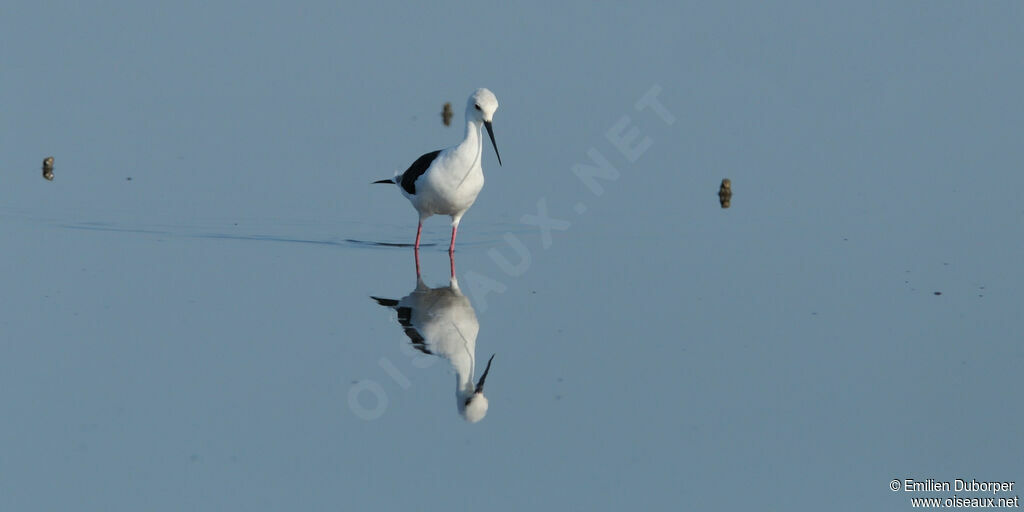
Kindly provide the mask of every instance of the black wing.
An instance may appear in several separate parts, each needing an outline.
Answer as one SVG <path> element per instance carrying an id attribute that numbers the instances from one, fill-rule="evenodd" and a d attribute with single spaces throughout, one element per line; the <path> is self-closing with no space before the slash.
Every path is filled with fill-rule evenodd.
<path id="1" fill-rule="evenodd" d="M 408 194 L 416 194 L 415 183 L 416 179 L 426 172 L 426 171 L 442 150 L 438 150 L 420 156 L 401 176 L 401 186 Z"/>

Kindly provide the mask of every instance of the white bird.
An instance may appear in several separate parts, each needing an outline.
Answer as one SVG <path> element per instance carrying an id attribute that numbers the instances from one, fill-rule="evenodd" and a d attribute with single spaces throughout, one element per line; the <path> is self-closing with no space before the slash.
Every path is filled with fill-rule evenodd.
<path id="1" fill-rule="evenodd" d="M 472 423 L 478 422 L 486 415 L 489 404 L 483 393 L 484 386 L 494 355 L 488 361 L 486 367 L 476 384 L 472 380 L 475 374 L 475 346 L 479 326 L 472 303 L 462 293 L 454 276 L 447 287 L 429 288 L 418 275 L 416 288 L 407 296 L 399 300 L 370 297 L 379 304 L 396 310 L 399 323 L 415 348 L 423 353 L 448 359 L 456 374 L 456 398 L 458 411 L 463 418 Z"/>
<path id="2" fill-rule="evenodd" d="M 401 192 L 419 213 L 419 221 L 414 248 L 419 247 L 423 221 L 433 215 L 447 215 L 451 217 L 452 233 L 449 253 L 453 252 L 459 223 L 465 213 L 475 201 L 484 184 L 481 160 L 483 143 L 482 128 L 486 128 L 500 165 L 501 161 L 493 134 L 492 119 L 499 104 L 494 94 L 485 87 L 474 92 L 468 99 L 466 109 L 466 133 L 463 141 L 457 145 L 421 155 L 404 173 L 396 174 L 394 178 L 376 181 L 372 183 L 393 183 L 398 185 Z"/>

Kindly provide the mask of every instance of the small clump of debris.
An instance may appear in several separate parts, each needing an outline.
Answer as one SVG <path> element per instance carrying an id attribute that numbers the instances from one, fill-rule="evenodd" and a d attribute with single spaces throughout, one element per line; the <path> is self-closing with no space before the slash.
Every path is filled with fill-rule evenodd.
<path id="1" fill-rule="evenodd" d="M 54 156 L 49 156 L 43 159 L 42 175 L 45 179 L 49 181 L 53 181 L 54 177 L 53 169 L 54 167 Z"/>
<path id="2" fill-rule="evenodd" d="M 450 102 L 446 102 L 443 106 L 443 109 L 441 114 L 443 123 L 446 126 L 450 126 L 453 115 L 451 104 Z"/>
<path id="3" fill-rule="evenodd" d="M 718 194 L 720 201 L 721 208 L 729 208 L 731 200 L 732 195 L 731 184 L 731 180 L 727 178 L 722 180 Z"/>

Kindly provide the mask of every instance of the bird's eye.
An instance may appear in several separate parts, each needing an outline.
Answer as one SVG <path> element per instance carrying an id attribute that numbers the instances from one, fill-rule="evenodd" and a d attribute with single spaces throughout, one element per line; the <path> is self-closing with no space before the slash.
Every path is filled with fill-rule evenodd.
<path id="1" fill-rule="evenodd" d="M 481 107 L 477 104 L 473 107 L 477 110 L 481 110 Z"/>

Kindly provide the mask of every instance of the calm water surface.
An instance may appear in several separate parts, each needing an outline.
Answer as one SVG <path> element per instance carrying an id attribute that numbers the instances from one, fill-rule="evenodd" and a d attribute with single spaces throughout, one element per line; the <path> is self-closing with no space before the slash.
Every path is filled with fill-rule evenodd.
<path id="1" fill-rule="evenodd" d="M 678 7 L 466 7 L 216 6 L 146 7 L 129 3 L 104 11 L 16 2 L 3 16 L 4 55 L 0 147 L 0 510 L 156 510 L 635 509 L 907 510 L 914 494 L 887 490 L 892 478 L 1024 480 L 1020 313 L 1024 297 L 1021 149 L 1023 12 L 1017 4 Z M 371 182 L 462 136 L 440 122 L 441 106 L 485 85 L 502 103 L 493 121 L 504 167 L 485 149 L 486 187 L 460 227 L 452 287 L 445 219 L 427 221 L 419 282 L 411 247 L 417 218 L 404 197 Z M 486 381 L 487 413 L 478 423 L 466 422 L 466 404 L 493 353 Z M 732 207 L 722 210 L 716 193 L 723 177 L 732 179 Z M 406 312 L 391 302 L 418 295 L 431 299 Z M 55 156 L 53 183 L 39 175 L 47 155 Z"/>

